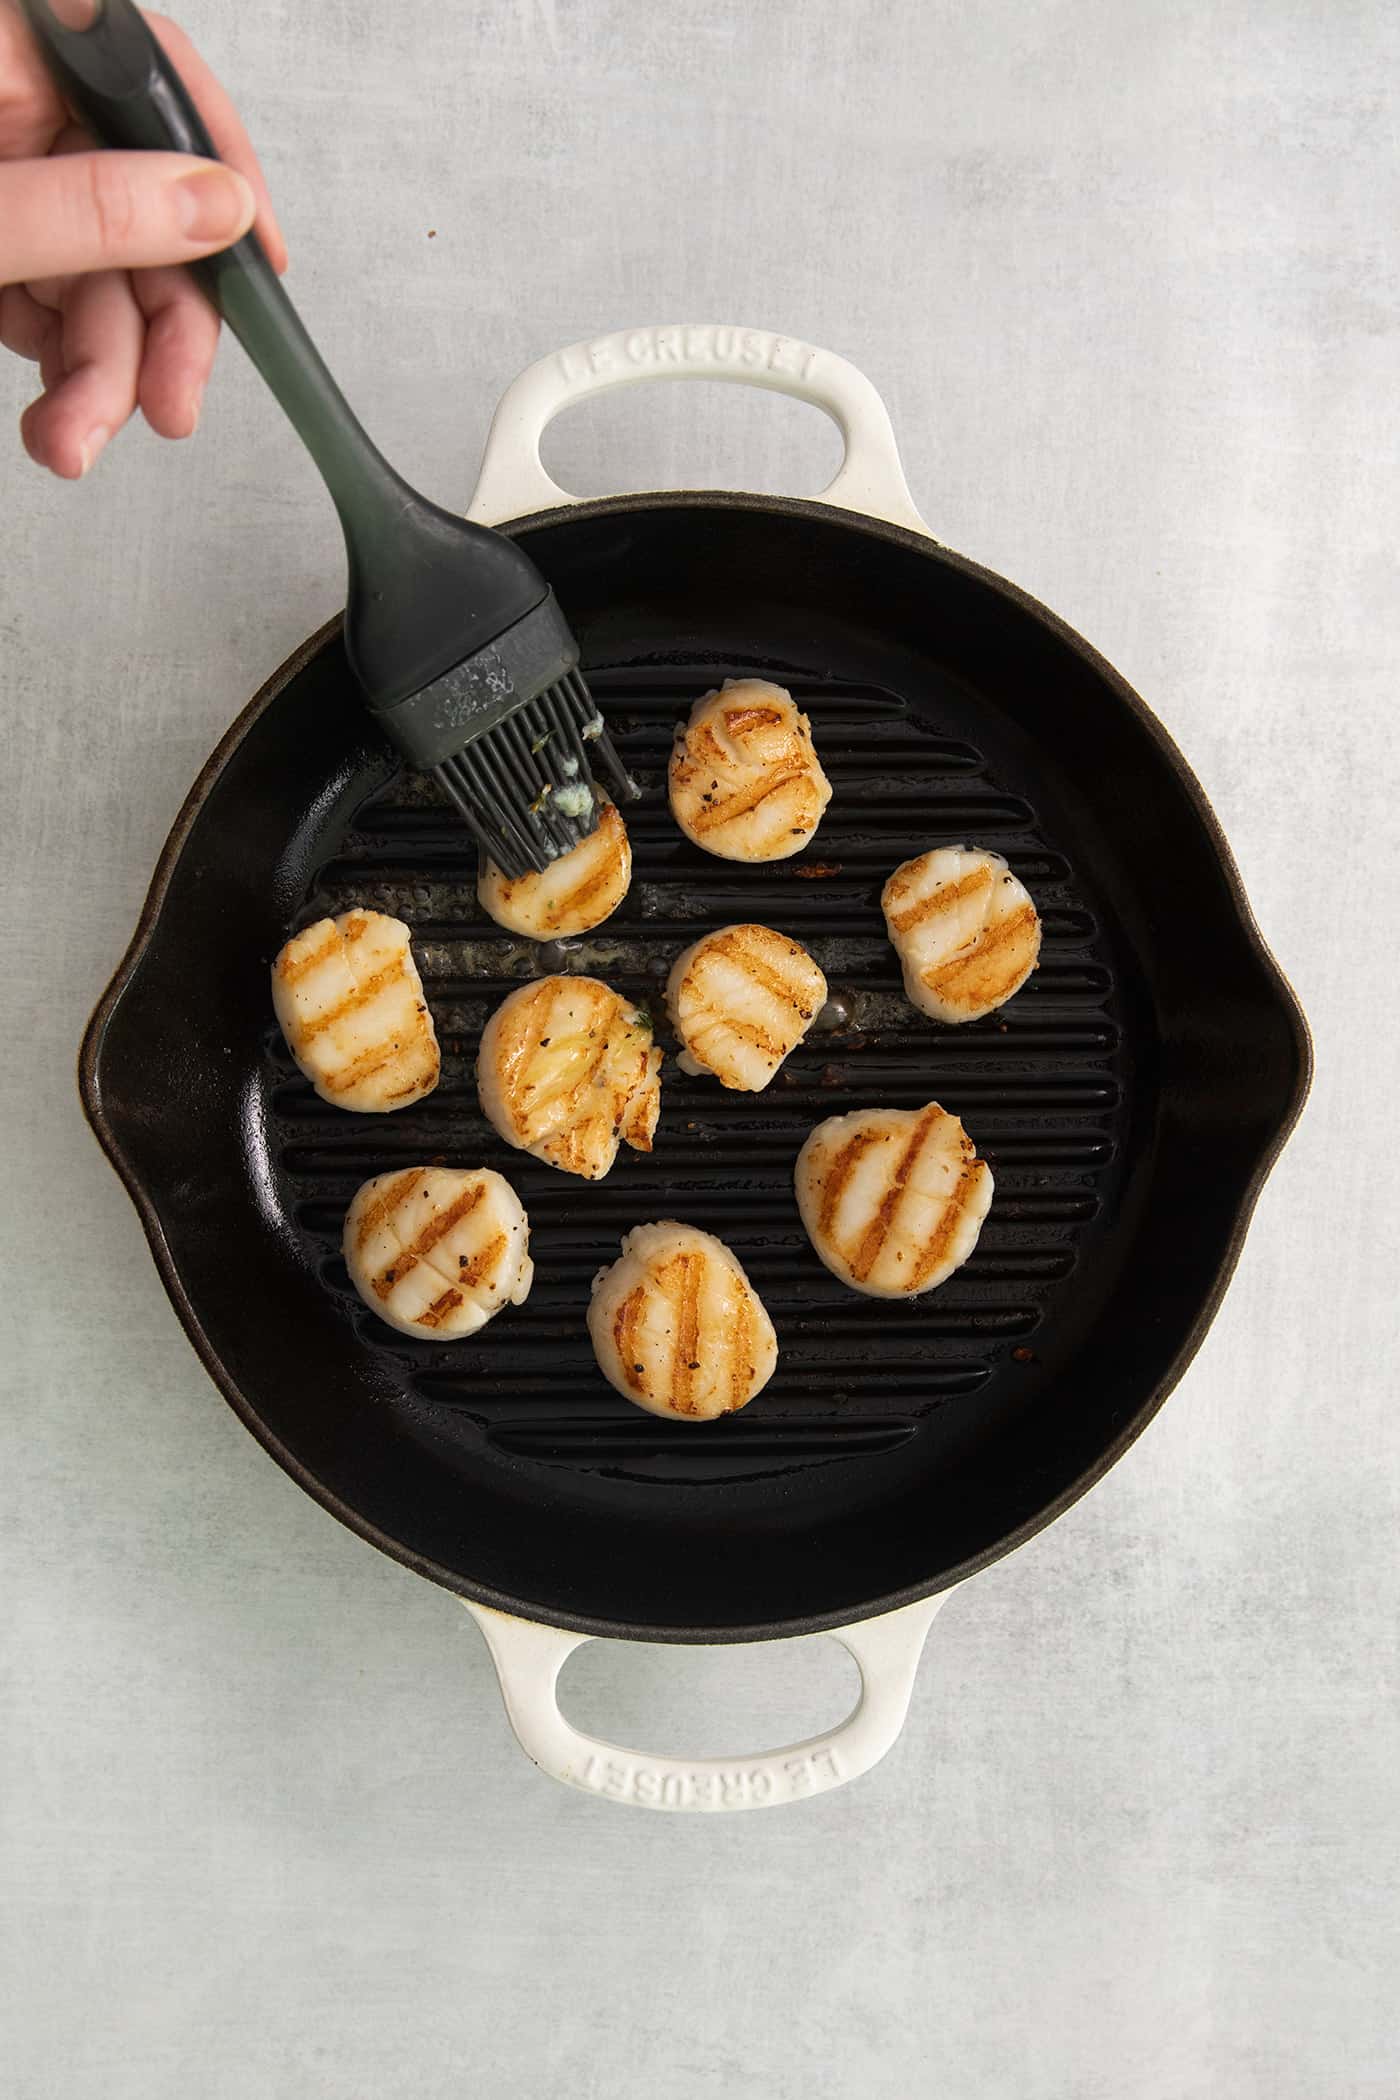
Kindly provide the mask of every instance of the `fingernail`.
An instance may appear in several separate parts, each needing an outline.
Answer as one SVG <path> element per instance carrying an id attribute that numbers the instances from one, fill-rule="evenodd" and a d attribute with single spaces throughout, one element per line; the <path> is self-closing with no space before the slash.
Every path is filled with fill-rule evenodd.
<path id="1" fill-rule="evenodd" d="M 112 433 L 108 426 L 98 425 L 89 432 L 80 449 L 80 478 L 87 474 L 111 438 Z"/>
<path id="2" fill-rule="evenodd" d="M 207 168 L 182 176 L 175 185 L 177 214 L 182 230 L 191 241 L 198 244 L 228 242 L 237 238 L 250 222 L 252 214 L 252 197 L 247 184 L 236 172 L 223 166 L 212 165 Z"/>

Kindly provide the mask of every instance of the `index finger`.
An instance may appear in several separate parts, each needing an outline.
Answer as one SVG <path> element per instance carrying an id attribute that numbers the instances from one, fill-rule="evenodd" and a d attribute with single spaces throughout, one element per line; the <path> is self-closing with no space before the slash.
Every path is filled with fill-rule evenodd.
<path id="1" fill-rule="evenodd" d="M 274 268 L 281 273 L 287 266 L 286 244 L 275 216 L 259 161 L 231 99 L 181 27 L 162 15 L 147 12 L 145 19 L 171 58 L 204 119 L 218 156 L 248 178 L 258 201 L 253 229 L 259 236 Z"/>

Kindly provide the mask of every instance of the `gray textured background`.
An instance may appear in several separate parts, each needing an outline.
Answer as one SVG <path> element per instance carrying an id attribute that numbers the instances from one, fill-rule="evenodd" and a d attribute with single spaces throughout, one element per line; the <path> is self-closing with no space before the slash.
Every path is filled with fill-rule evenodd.
<path id="1" fill-rule="evenodd" d="M 239 98 L 266 161 L 293 248 L 292 290 L 389 455 L 446 502 L 465 501 L 492 400 L 517 367 L 563 342 L 625 323 L 693 318 L 767 324 L 853 356 L 888 395 L 914 492 L 937 534 L 1032 589 L 1095 641 L 1159 710 L 1215 798 L 1262 924 L 1314 1022 L 1320 1069 L 1310 1111 L 1267 1190 L 1227 1305 L 1179 1394 L 1111 1478 L 1047 1534 L 955 1597 L 934 1629 L 905 1741 L 865 1783 L 808 1806 L 734 1821 L 651 1818 L 565 1793 L 533 1775 L 509 1739 L 481 1644 L 456 1604 L 338 1529 L 265 1458 L 206 1383 L 159 1289 L 132 1212 L 78 1119 L 70 1071 L 82 1022 L 129 935 L 158 846 L 202 757 L 251 690 L 338 600 L 339 549 L 318 484 L 235 350 L 225 353 L 198 440 L 178 449 L 132 431 L 77 490 L 0 454 L 0 692 L 10 730 L 0 788 L 8 872 L 3 1249 L 3 2052 L 14 2100 L 496 2100 L 868 2100 L 1348 2100 L 1400 2090 L 1397 2032 L 1397 1359 L 1394 889 L 1397 727 L 1397 11 L 1385 0 L 1032 2 L 518 0 L 518 5 L 188 0 L 178 12 Z M 821 1643 L 724 1656 L 590 1649 L 571 1677 L 575 1714 L 660 1749 L 732 1751 L 830 1719 L 847 1687 L 837 1652 Z M 710 387 L 624 396 L 556 431 L 551 462 L 584 491 L 679 479 L 815 489 L 833 450 L 812 411 Z M 27 372 L 0 372 L 4 420 L 26 399 Z"/>

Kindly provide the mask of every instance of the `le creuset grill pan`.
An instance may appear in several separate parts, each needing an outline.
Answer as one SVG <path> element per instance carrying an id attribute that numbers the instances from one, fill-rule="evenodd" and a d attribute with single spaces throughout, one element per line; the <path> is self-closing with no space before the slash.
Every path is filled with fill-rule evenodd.
<path id="1" fill-rule="evenodd" d="M 516 533 L 568 608 L 593 690 L 645 797 L 629 811 L 636 872 L 624 909 L 591 936 L 542 951 L 484 920 L 462 831 L 426 785 L 403 775 L 356 703 L 334 625 L 307 642 L 258 695 L 203 771 L 167 843 L 134 944 L 92 1021 L 81 1060 L 86 1112 L 137 1203 L 170 1296 L 208 1370 L 252 1431 L 307 1490 L 365 1538 L 465 1598 L 487 1634 L 517 1735 L 542 1767 L 584 1788 L 661 1808 L 758 1807 L 833 1786 L 867 1768 L 898 1734 L 927 1624 L 949 1588 L 1046 1525 L 1115 1462 L 1179 1378 L 1224 1291 L 1257 1192 L 1305 1098 L 1310 1057 L 1302 1014 L 1259 937 L 1220 831 L 1184 762 L 1146 707 L 1085 643 L 1026 595 L 931 540 L 906 491 L 887 414 L 869 381 L 837 356 L 764 331 L 704 326 L 625 331 L 560 353 L 522 375 L 496 413 L 471 515 Z M 503 1147 L 476 1110 L 471 1068 L 480 1025 L 511 986 L 544 970 L 590 971 L 654 1006 L 675 953 L 704 930 L 742 917 L 790 931 L 810 946 L 832 987 L 821 1025 L 762 1096 L 733 1095 L 666 1062 L 657 1147 L 589 1186 Z M 856 1107 L 934 1099 L 957 1111 L 996 1175 L 996 1198 L 974 1258 L 939 1291 L 902 1305 L 852 1295 L 825 1271 L 801 1234 L 791 1186 L 793 1158 L 814 1121 Z M 862 1701 L 832 1734 L 776 1753 L 691 1761 L 638 1755 L 579 1735 L 557 1709 L 554 1680 L 567 1653 L 588 1635 L 721 1643 L 834 1631 L 861 1664 Z M 586 394 L 654 377 L 731 378 L 795 394 L 827 410 L 846 440 L 842 470 L 817 502 L 702 491 L 574 502 L 542 470 L 538 438 L 555 412 Z M 771 1386 L 745 1413 L 700 1428 L 632 1410 L 596 1371 L 584 1327 L 590 1280 L 631 1225 L 666 1216 L 716 1230 L 735 1248 L 775 1319 L 782 1356 Z M 529 1301 L 462 1345 L 418 1344 L 377 1323 L 352 1292 L 338 1253 L 344 1207 L 368 1174 L 433 1159 L 500 1168 L 527 1205 L 538 1277 Z M 271 1018 L 267 965 L 291 928 L 357 901 L 408 919 L 446 1056 L 439 1090 L 393 1118 L 358 1118 L 322 1104 L 290 1063 Z M 664 769 L 674 724 L 700 691 L 741 671 L 773 675 L 800 696 L 835 793 L 818 835 L 796 859 L 754 868 L 706 858 L 667 812 Z M 977 1025 L 940 1029 L 907 1006 L 877 907 L 881 881 L 908 854 L 962 840 L 1001 850 L 1038 900 L 1046 932 L 1040 970 L 1004 1011 Z"/>

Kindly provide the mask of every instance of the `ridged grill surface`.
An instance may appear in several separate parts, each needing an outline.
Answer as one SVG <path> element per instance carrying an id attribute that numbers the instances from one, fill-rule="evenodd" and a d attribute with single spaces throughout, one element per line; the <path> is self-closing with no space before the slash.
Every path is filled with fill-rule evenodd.
<path id="1" fill-rule="evenodd" d="M 940 1408 L 975 1405 L 990 1380 L 1035 1361 L 1037 1332 L 1052 1318 L 1102 1203 L 1127 1111 L 1113 979 L 1102 934 L 1072 866 L 1070 841 L 1042 836 L 1031 808 L 991 777 L 979 753 L 887 692 L 785 676 L 811 720 L 834 796 L 813 843 L 793 860 L 764 867 L 721 863 L 689 845 L 668 814 L 664 777 L 674 726 L 696 696 L 744 665 L 667 666 L 664 671 L 589 673 L 593 692 L 645 799 L 627 811 L 635 874 L 624 908 L 593 934 L 542 948 L 495 927 L 476 904 L 474 856 L 461 828 L 425 783 L 403 777 L 370 804 L 305 901 L 300 922 L 360 903 L 408 921 L 444 1052 L 442 1083 L 425 1102 L 390 1117 L 353 1117 L 318 1100 L 270 1027 L 266 1050 L 274 1142 L 297 1220 L 315 1248 L 322 1277 L 367 1344 L 391 1359 L 404 1392 L 512 1466 L 589 1469 L 665 1482 L 739 1480 L 898 1449 Z M 994 1202 L 974 1257 L 942 1289 L 903 1304 L 865 1298 L 843 1287 L 820 1264 L 801 1230 L 792 1189 L 793 1159 L 814 1122 L 856 1108 L 937 1100 L 961 1117 L 996 1177 Z M 480 1026 L 509 989 L 557 969 L 598 975 L 652 1009 L 666 1050 L 660 1128 L 650 1157 L 624 1151 L 604 1182 L 586 1185 L 505 1147 L 478 1111 L 472 1069 Z M 631 1226 L 667 1216 L 719 1233 L 743 1261 L 775 1321 L 781 1357 L 770 1387 L 741 1414 L 703 1427 L 657 1421 L 616 1396 L 595 1367 L 584 1324 L 591 1280 Z M 431 1160 L 497 1167 L 516 1187 L 529 1213 L 537 1278 L 528 1301 L 455 1346 L 402 1339 L 369 1314 L 351 1288 L 338 1252 L 343 1213 L 362 1179 L 390 1168 Z M 906 1003 L 878 907 L 880 884 L 900 861 L 935 844 L 967 841 L 1001 851 L 1037 900 L 1045 931 L 1040 969 L 1002 1014 L 955 1030 L 922 1018 Z M 804 941 L 826 973 L 832 997 L 820 1023 L 763 1095 L 734 1094 L 678 1070 L 661 997 L 671 961 L 700 932 L 740 918 L 767 923 Z"/>

